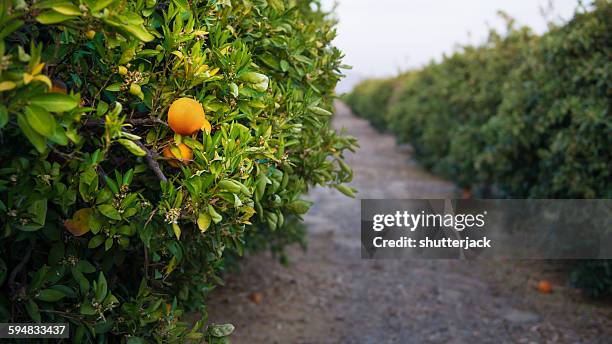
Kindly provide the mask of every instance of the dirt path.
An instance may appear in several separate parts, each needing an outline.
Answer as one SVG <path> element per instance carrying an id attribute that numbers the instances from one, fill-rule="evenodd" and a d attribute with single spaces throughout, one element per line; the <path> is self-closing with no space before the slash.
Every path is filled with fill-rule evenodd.
<path id="1" fill-rule="evenodd" d="M 507 262 L 400 260 L 370 261 L 360 259 L 360 215 L 359 200 L 348 199 L 334 190 L 316 189 L 309 196 L 316 204 L 306 218 L 309 229 L 309 248 L 306 253 L 295 247 L 289 249 L 291 264 L 286 269 L 266 254 L 249 257 L 244 263 L 240 273 L 229 278 L 226 286 L 212 295 L 209 316 L 211 321 L 218 323 L 232 322 L 237 328 L 232 338 L 233 343 L 555 343 L 608 343 L 612 335 L 612 308 L 592 305 L 570 288 L 553 267 L 542 263 L 524 262 Z M 346 158 L 356 174 L 352 185 L 359 190 L 359 198 L 451 198 L 456 191 L 453 185 L 424 172 L 410 158 L 409 150 L 397 148 L 394 137 L 376 132 L 364 121 L 355 117 L 344 104 L 338 103 L 334 126 L 347 129 L 349 134 L 358 138 L 362 149 Z M 542 275 L 555 281 L 555 293 L 548 295 L 537 294 L 532 285 Z M 253 292 L 262 293 L 264 299 L 258 305 L 248 298 Z"/>

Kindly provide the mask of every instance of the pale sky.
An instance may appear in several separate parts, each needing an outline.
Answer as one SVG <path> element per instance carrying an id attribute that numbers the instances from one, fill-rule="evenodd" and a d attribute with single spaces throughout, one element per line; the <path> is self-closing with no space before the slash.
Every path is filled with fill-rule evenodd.
<path id="1" fill-rule="evenodd" d="M 446 52 L 451 52 L 457 44 L 477 43 L 484 41 L 491 27 L 503 30 L 505 26 L 503 21 L 497 15 L 497 10 L 502 10 L 515 18 L 518 24 L 529 25 L 537 34 L 546 31 L 548 21 L 560 22 L 571 18 L 578 1 L 574 0 L 321 0 L 326 9 L 330 9 L 337 2 L 336 15 L 339 19 L 338 36 L 334 42 L 346 55 L 344 63 L 353 66 L 352 70 L 344 72 L 347 76 L 338 87 L 339 92 L 348 91 L 359 79 L 394 75 L 401 71 L 424 65 L 432 59 L 438 59 Z M 542 14 L 541 8 L 545 8 L 546 16 Z"/>

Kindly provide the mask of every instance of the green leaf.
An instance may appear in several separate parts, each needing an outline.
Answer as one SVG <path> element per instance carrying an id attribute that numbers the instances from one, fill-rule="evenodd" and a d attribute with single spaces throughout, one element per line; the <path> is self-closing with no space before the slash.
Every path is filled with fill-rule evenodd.
<path id="1" fill-rule="evenodd" d="M 62 112 L 69 111 L 73 109 L 79 105 L 79 98 L 73 96 L 57 93 L 45 93 L 37 95 L 30 99 L 31 104 L 36 105 L 45 109 L 51 112 Z"/>
<path id="2" fill-rule="evenodd" d="M 112 238 L 107 238 L 105 242 L 105 251 L 107 251 L 111 249 L 113 245 L 114 242 Z"/>
<path id="3" fill-rule="evenodd" d="M 293 55 L 293 58 L 300 62 L 304 63 L 305 64 L 309 65 L 313 63 L 311 59 L 307 57 L 302 55 L 296 54 L 297 55 Z"/>
<path id="4" fill-rule="evenodd" d="M 216 211 L 213 206 L 209 204 L 208 206 L 208 210 L 213 222 L 216 224 L 222 221 L 222 216 L 216 212 Z"/>
<path id="5" fill-rule="evenodd" d="M 28 208 L 28 213 L 32 214 L 34 216 L 33 219 L 34 222 L 42 226 L 46 225 L 45 224 L 46 215 L 47 211 L 47 199 L 42 199 L 32 202 L 32 203 Z"/>
<path id="6" fill-rule="evenodd" d="M 101 11 L 101 10 L 106 8 L 110 5 L 116 1 L 117 0 L 94 0 L 96 1 L 91 1 L 92 5 L 91 6 L 91 10 L 92 12 L 96 12 Z"/>
<path id="7" fill-rule="evenodd" d="M 69 16 L 73 15 L 76 16 L 80 16 L 82 13 L 78 7 L 72 4 L 66 3 L 65 4 L 57 5 L 52 7 L 53 10 L 61 14 L 63 14 Z"/>
<path id="8" fill-rule="evenodd" d="M 121 220 L 121 217 L 118 211 L 112 205 L 108 204 L 103 204 L 98 206 L 97 205 L 98 210 L 105 216 L 111 219 L 116 220 Z"/>
<path id="9" fill-rule="evenodd" d="M 101 272 L 100 271 L 98 278 L 97 284 L 96 286 L 95 299 L 98 303 L 102 302 L 106 296 L 108 291 L 108 287 L 106 279 L 103 273 Z"/>
<path id="10" fill-rule="evenodd" d="M 38 293 L 37 298 L 38 299 L 42 301 L 49 302 L 55 302 L 60 300 L 66 296 L 65 294 L 57 290 L 51 289 L 43 289 Z"/>
<path id="11" fill-rule="evenodd" d="M 25 305 L 26 312 L 27 312 L 31 319 L 38 323 L 42 322 L 41 321 L 41 317 L 38 306 L 33 300 L 28 300 L 26 304 Z"/>
<path id="12" fill-rule="evenodd" d="M 28 123 L 24 115 L 18 114 L 18 124 L 23 133 L 30 142 L 36 149 L 39 153 L 43 153 L 47 148 L 45 138 L 32 129 Z"/>
<path id="13" fill-rule="evenodd" d="M 89 290 L 90 286 L 89 282 L 85 277 L 81 271 L 76 267 L 72 267 L 71 270 L 72 275 L 77 282 L 78 282 L 81 294 L 86 294 Z M 91 241 L 90 239 L 90 243 L 91 245 Z"/>
<path id="14" fill-rule="evenodd" d="M 49 24 L 55 24 L 63 22 L 72 19 L 76 18 L 76 16 L 68 15 L 63 14 L 55 11 L 49 10 L 51 11 L 45 11 L 39 14 L 36 18 L 36 20 L 42 24 L 48 25 Z"/>
<path id="15" fill-rule="evenodd" d="M 75 343 L 80 343 L 84 342 L 83 338 L 84 338 L 86 330 L 85 326 L 81 324 L 76 329 L 74 335 L 75 336 L 71 338 L 74 344 Z"/>
<path id="16" fill-rule="evenodd" d="M 133 141 L 126 139 L 118 139 L 117 141 L 121 144 L 133 154 L 137 156 L 147 156 L 146 152 L 135 143 Z"/>
<path id="17" fill-rule="evenodd" d="M 123 177 L 123 185 L 128 185 L 131 183 L 134 173 L 134 169 L 131 169 L 127 171 Z"/>
<path id="18" fill-rule="evenodd" d="M 332 112 L 329 111 L 319 107 L 313 106 L 314 107 L 309 107 L 309 110 L 314 113 L 318 115 L 325 116 L 329 116 L 333 115 Z"/>
<path id="19" fill-rule="evenodd" d="M 88 244 L 88 248 L 95 248 L 99 246 L 105 241 L 105 237 L 102 235 L 97 235 L 90 239 L 90 240 Z"/>
<path id="20" fill-rule="evenodd" d="M 284 72 L 288 71 L 289 67 L 289 63 L 287 61 L 283 60 L 281 60 L 280 65 L 281 70 Z"/>
<path id="21" fill-rule="evenodd" d="M 355 191 L 354 189 L 342 184 L 338 185 L 334 185 L 335 188 L 345 195 L 349 197 L 354 198 L 355 196 Z"/>
<path id="22" fill-rule="evenodd" d="M 93 315 L 97 314 L 97 312 L 95 308 L 91 305 L 91 303 L 86 300 L 81 305 L 80 309 L 80 313 L 84 315 Z"/>
<path id="23" fill-rule="evenodd" d="M 105 88 L 105 90 L 112 92 L 119 92 L 121 88 L 122 83 L 114 83 Z"/>
<path id="24" fill-rule="evenodd" d="M 239 89 L 237 85 L 233 82 L 231 83 L 230 84 L 230 90 L 234 98 L 238 98 L 239 94 Z"/>
<path id="25" fill-rule="evenodd" d="M 242 80 L 252 84 L 266 83 L 270 80 L 269 79 L 266 75 L 260 73 L 254 72 L 248 72 L 243 74 L 240 78 Z"/>
<path id="26" fill-rule="evenodd" d="M 9 117 L 8 116 L 8 112 L 7 108 L 4 104 L 0 104 L 0 129 L 4 128 L 8 122 Z"/>
<path id="27" fill-rule="evenodd" d="M 235 329 L 234 325 L 230 324 L 222 324 L 218 325 L 214 324 L 211 324 L 208 329 L 208 332 L 211 336 L 219 338 L 226 337 L 232 334 Z"/>
<path id="28" fill-rule="evenodd" d="M 232 193 L 239 193 L 241 190 L 241 186 L 237 183 L 230 179 L 224 179 L 226 180 L 221 180 L 218 184 L 218 185 L 222 190 L 226 190 Z"/>
<path id="29" fill-rule="evenodd" d="M 76 264 L 77 269 L 83 273 L 92 273 L 96 271 L 95 267 L 92 264 L 85 260 L 81 260 Z"/>
<path id="30" fill-rule="evenodd" d="M 95 325 L 94 330 L 96 334 L 102 334 L 106 333 L 112 329 L 115 323 L 113 319 L 103 321 L 99 322 Z"/>
<path id="31" fill-rule="evenodd" d="M 104 176 L 104 179 L 109 189 L 115 194 L 119 193 L 119 187 L 116 182 L 111 178 L 107 176 Z M 99 195 L 100 197 L 100 194 Z"/>
<path id="32" fill-rule="evenodd" d="M 94 193 L 97 191 L 98 183 L 98 176 L 94 168 L 90 166 L 90 167 L 86 168 L 83 173 L 81 173 L 79 180 L 79 192 L 84 200 L 88 201 L 93 198 Z"/>
<path id="33" fill-rule="evenodd" d="M 50 136 L 47 138 L 51 141 L 55 143 L 60 145 L 65 146 L 68 144 L 68 137 L 63 127 L 62 127 L 58 124 L 57 123 L 54 133 Z"/>
<path id="34" fill-rule="evenodd" d="M 211 221 L 211 217 L 208 213 L 204 212 L 200 212 L 197 220 L 197 224 L 201 232 L 203 233 L 209 228 Z"/>
<path id="35" fill-rule="evenodd" d="M 3 40 L 13 32 L 20 28 L 24 23 L 22 20 L 18 20 L 14 19 L 7 22 L 6 21 L 3 23 L 3 27 L 0 31 L 0 40 Z"/>
<path id="36" fill-rule="evenodd" d="M 67 297 L 72 298 L 76 297 L 76 295 L 75 291 L 71 288 L 67 286 L 63 285 L 54 285 L 49 288 L 51 289 L 56 290 L 64 294 L 66 298 Z"/>
<path id="37" fill-rule="evenodd" d="M 57 124 L 53 116 L 45 109 L 41 107 L 34 105 L 30 105 L 25 108 L 25 115 L 29 125 L 38 133 L 43 136 L 48 137 L 53 136 Z"/>
<path id="38" fill-rule="evenodd" d="M 284 6 L 283 0 L 268 0 L 268 4 L 274 8 L 277 12 L 281 12 L 284 11 L 285 7 Z"/>
<path id="39" fill-rule="evenodd" d="M 307 213 L 312 203 L 302 200 L 295 200 L 287 205 L 286 207 L 292 212 L 296 214 L 301 215 Z"/>
<path id="40" fill-rule="evenodd" d="M 155 37 L 151 34 L 141 25 L 123 25 L 122 27 L 128 32 L 140 40 L 144 42 L 147 42 L 152 41 Z"/>

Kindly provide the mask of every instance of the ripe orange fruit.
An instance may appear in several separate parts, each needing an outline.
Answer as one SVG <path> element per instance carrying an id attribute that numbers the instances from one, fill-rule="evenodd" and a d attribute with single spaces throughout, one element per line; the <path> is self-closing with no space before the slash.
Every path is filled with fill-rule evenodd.
<path id="1" fill-rule="evenodd" d="M 203 106 L 197 101 L 190 98 L 179 98 L 172 103 L 168 112 L 168 124 L 175 133 L 182 135 L 190 135 L 196 132 L 202 128 L 206 121 Z"/>
<path id="2" fill-rule="evenodd" d="M 88 30 L 85 34 L 88 39 L 93 39 L 95 37 L 96 33 L 94 30 Z"/>
<path id="3" fill-rule="evenodd" d="M 538 291 L 542 293 L 551 293 L 552 291 L 552 287 L 551 283 L 545 280 L 543 280 L 539 282 L 537 286 Z"/>
<path id="4" fill-rule="evenodd" d="M 91 208 L 84 208 L 76 211 L 73 215 L 73 219 L 68 219 L 64 221 L 64 225 L 69 232 L 75 236 L 81 236 L 90 231 L 88 222 L 91 215 L 92 217 L 93 211 Z"/>
<path id="5" fill-rule="evenodd" d="M 263 300 L 263 294 L 260 292 L 252 292 L 250 296 L 251 301 L 256 304 L 261 304 Z"/>
<path id="6" fill-rule="evenodd" d="M 173 143 L 165 147 L 162 152 L 162 155 L 167 158 L 172 158 L 168 162 L 172 167 L 179 168 L 179 161 L 187 165 L 193 157 L 193 153 L 191 149 L 187 146 L 185 144 L 181 143 L 177 145 Z"/>

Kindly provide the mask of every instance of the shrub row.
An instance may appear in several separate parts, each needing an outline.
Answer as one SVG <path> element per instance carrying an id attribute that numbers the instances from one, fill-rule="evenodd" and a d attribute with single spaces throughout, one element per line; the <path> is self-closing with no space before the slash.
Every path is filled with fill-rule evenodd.
<path id="1" fill-rule="evenodd" d="M 45 0 L 37 1 L 3 1 L 0 5 L 0 256 L 0 322 L 69 322 L 72 342 L 167 343 L 193 341 L 223 342 L 234 327 L 207 323 L 205 297 L 221 283 L 228 257 L 242 256 L 248 250 L 269 248 L 280 254 L 284 245 L 305 239 L 298 221 L 311 205 L 298 197 L 314 185 L 332 186 L 350 196 L 353 190 L 343 185 L 353 174 L 342 159 L 344 149 L 354 149 L 354 139 L 337 135 L 329 126 L 334 87 L 341 76 L 341 52 L 331 45 L 335 22 L 320 10 L 318 1 L 274 0 L 230 1 L 180 0 Z M 170 105 L 180 98 L 196 99 L 182 103 L 186 116 L 178 125 L 189 127 L 195 123 L 185 121 L 202 105 L 208 123 L 191 135 L 178 135 L 166 123 Z M 201 311 L 204 318 L 193 326 L 180 320 L 186 311 Z"/>
<path id="2" fill-rule="evenodd" d="M 387 128 L 395 133 L 399 140 L 413 144 L 418 159 L 428 168 L 464 186 L 482 190 L 485 186 L 493 189 L 498 197 L 541 197 L 578 198 L 612 197 L 610 165 L 612 154 L 609 148 L 612 143 L 609 92 L 612 83 L 611 44 L 612 39 L 610 13 L 612 5 L 605 1 L 597 1 L 590 12 L 576 12 L 574 18 L 565 25 L 551 28 L 549 32 L 539 37 L 532 34 L 528 28 L 514 29 L 510 20 L 508 34 L 502 35 L 492 32 L 484 45 L 467 46 L 438 62 L 389 80 L 367 80 L 357 86 L 345 99 L 358 115 L 368 118 L 379 128 Z"/>
<path id="3" fill-rule="evenodd" d="M 478 46 L 467 46 L 442 60 L 390 80 L 364 81 L 346 99 L 356 113 L 395 133 L 400 141 L 409 142 L 414 146 L 416 157 L 425 167 L 473 191 L 476 196 L 519 198 L 612 198 L 612 117 L 610 111 L 610 91 L 612 87 L 612 4 L 608 1 L 595 1 L 588 10 L 580 9 L 565 25 L 553 27 L 545 34 L 537 37 L 526 28 L 515 29 L 510 19 L 507 34 L 502 35 L 492 32 L 487 42 Z M 606 282 L 591 290 L 597 292 L 611 289 L 612 269 L 591 267 Z"/>

